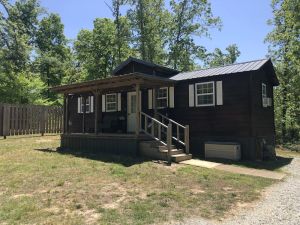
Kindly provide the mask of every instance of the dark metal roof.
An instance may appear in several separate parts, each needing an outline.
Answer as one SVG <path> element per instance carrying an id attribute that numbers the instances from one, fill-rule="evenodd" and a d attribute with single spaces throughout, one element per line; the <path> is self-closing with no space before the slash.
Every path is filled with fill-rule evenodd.
<path id="1" fill-rule="evenodd" d="M 126 61 L 123 62 L 115 68 L 112 72 L 112 74 L 115 74 L 127 65 L 132 62 L 134 62 L 148 66 L 154 68 L 158 68 L 162 70 L 164 70 L 170 72 L 174 74 L 178 73 L 180 71 L 171 68 L 160 65 L 150 62 L 138 59 L 133 57 L 129 57 Z"/>
<path id="2" fill-rule="evenodd" d="M 170 79 L 178 81 L 181 80 L 185 80 L 199 78 L 214 76 L 221 75 L 237 73 L 250 71 L 254 71 L 258 70 L 270 60 L 271 59 L 260 59 L 262 60 L 258 60 L 240 63 L 233 64 L 224 66 L 206 69 L 197 70 L 197 71 L 186 72 L 182 72 L 174 76 L 170 77 Z"/>

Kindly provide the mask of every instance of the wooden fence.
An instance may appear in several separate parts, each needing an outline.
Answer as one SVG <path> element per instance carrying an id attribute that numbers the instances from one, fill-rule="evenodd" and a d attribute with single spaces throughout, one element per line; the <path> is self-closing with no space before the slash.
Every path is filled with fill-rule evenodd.
<path id="1" fill-rule="evenodd" d="M 49 133 L 62 133 L 63 129 L 63 107 L 46 106 L 26 105 L 21 105 L 0 103 L 0 136 L 4 136 L 5 139 L 7 136 L 22 135 L 39 134 L 43 135 Z"/>

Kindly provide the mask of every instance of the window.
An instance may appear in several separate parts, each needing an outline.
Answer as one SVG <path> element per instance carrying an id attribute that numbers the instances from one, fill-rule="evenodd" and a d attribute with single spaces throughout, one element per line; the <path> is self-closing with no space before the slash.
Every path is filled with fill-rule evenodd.
<path id="1" fill-rule="evenodd" d="M 90 113 L 91 112 L 91 108 L 90 105 L 91 107 L 90 102 L 90 97 L 86 98 L 86 113 Z"/>
<path id="2" fill-rule="evenodd" d="M 115 93 L 111 94 L 106 94 L 106 112 L 113 112 L 117 111 L 117 94 Z"/>
<path id="3" fill-rule="evenodd" d="M 203 83 L 199 83 L 195 85 L 196 99 L 196 106 L 211 106 L 215 105 L 215 97 L 214 82 L 205 82 Z"/>
<path id="4" fill-rule="evenodd" d="M 93 113 L 94 111 L 93 106 L 94 96 L 89 96 L 84 99 L 83 97 L 78 97 L 78 113 L 83 113 L 85 108 L 85 112 L 88 113 Z M 84 105 L 84 101 L 85 99 L 85 103 Z"/>
<path id="5" fill-rule="evenodd" d="M 267 107 L 268 105 L 267 92 L 267 88 L 266 84 L 262 83 L 262 103 L 263 107 Z"/>
<path id="6" fill-rule="evenodd" d="M 168 89 L 169 88 L 166 87 L 158 89 L 157 96 L 157 108 L 164 108 L 168 107 Z"/>
<path id="7" fill-rule="evenodd" d="M 262 83 L 262 97 L 265 98 L 267 97 L 267 89 L 266 84 Z"/>

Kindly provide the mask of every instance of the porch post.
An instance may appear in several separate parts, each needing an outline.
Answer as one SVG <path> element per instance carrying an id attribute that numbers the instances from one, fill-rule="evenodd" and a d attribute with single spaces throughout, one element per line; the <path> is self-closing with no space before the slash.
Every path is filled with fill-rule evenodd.
<path id="1" fill-rule="evenodd" d="M 158 120 L 159 120 L 158 116 L 157 103 L 157 97 L 158 89 L 156 86 L 153 90 L 153 104 L 154 118 Z M 157 127 L 155 123 L 152 124 L 153 127 L 154 135 L 157 135 L 157 131 L 158 133 Z"/>
<path id="2" fill-rule="evenodd" d="M 140 130 L 140 85 L 138 82 L 136 85 L 136 134 L 138 137 Z"/>
<path id="3" fill-rule="evenodd" d="M 95 115 L 94 113 L 95 117 L 94 115 L 95 119 L 95 125 L 94 123 L 95 130 L 95 134 L 99 133 L 98 132 L 98 128 L 99 112 L 99 95 L 100 95 L 99 91 L 95 91 L 94 93 L 95 97 L 95 109 L 94 111 Z"/>
<path id="4" fill-rule="evenodd" d="M 64 133 L 68 133 L 69 129 L 68 128 L 68 119 L 69 121 L 68 116 L 68 94 L 64 94 Z"/>
<path id="5" fill-rule="evenodd" d="M 153 93 L 154 91 L 153 96 L 153 103 L 154 117 L 156 119 L 158 119 L 158 116 L 157 111 L 158 113 L 157 108 L 157 98 L 158 88 L 157 87 L 153 89 Z"/>

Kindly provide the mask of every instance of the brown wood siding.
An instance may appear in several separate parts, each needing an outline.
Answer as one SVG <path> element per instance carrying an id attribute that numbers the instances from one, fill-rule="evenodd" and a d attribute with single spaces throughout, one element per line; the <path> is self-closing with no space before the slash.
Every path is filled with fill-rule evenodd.
<path id="1" fill-rule="evenodd" d="M 273 136 L 275 135 L 274 112 L 274 101 L 273 88 L 272 83 L 268 76 L 267 71 L 261 70 L 253 74 L 252 83 L 252 117 L 253 135 L 257 137 L 262 137 Z M 267 97 L 272 98 L 272 107 L 262 107 L 262 83 L 265 83 L 267 86 Z"/>
<path id="2" fill-rule="evenodd" d="M 99 109 L 98 132 L 102 132 L 111 133 L 119 132 L 126 133 L 127 131 L 127 92 L 121 92 L 121 112 L 102 112 L 102 96 L 99 97 Z M 69 107 L 68 111 L 69 119 L 69 133 L 82 133 L 83 129 L 83 113 L 78 113 L 78 98 L 80 95 L 73 95 L 69 97 Z M 95 113 L 85 113 L 85 133 L 94 133 L 95 121 Z M 142 90 L 142 111 L 146 111 L 148 106 L 148 99 L 147 90 Z M 93 94 L 83 93 L 82 95 L 88 96 Z M 121 116 L 126 120 L 120 120 Z M 95 102 L 94 105 L 95 108 Z"/>
<path id="3" fill-rule="evenodd" d="M 249 91 L 248 80 L 249 74 L 245 73 L 243 74 L 238 74 L 219 77 L 210 77 L 194 80 L 180 82 L 175 88 L 175 108 L 170 111 L 172 119 L 173 118 L 181 123 L 190 125 L 190 132 L 191 136 L 225 136 L 236 136 L 245 137 L 250 135 L 249 130 L 250 121 L 249 116 Z M 189 84 L 201 83 L 208 81 L 223 81 L 223 105 L 217 106 L 189 107 Z"/>

